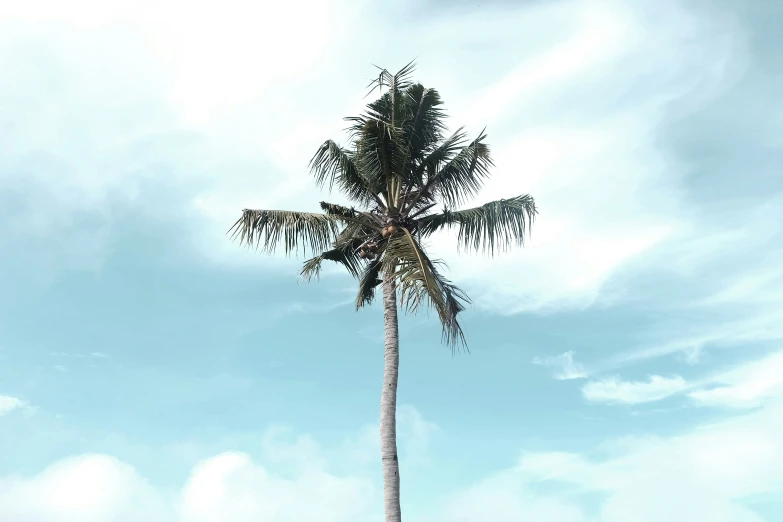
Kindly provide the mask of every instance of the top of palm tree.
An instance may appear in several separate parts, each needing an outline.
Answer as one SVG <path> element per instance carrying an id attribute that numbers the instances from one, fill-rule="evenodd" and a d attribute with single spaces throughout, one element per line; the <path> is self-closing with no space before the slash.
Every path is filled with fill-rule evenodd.
<path id="1" fill-rule="evenodd" d="M 321 202 L 322 213 L 270 210 L 245 210 L 229 232 L 243 243 L 271 252 L 282 242 L 287 255 L 301 248 L 317 254 L 304 263 L 301 274 L 307 280 L 318 276 L 324 260 L 340 263 L 359 281 L 356 309 L 372 302 L 381 274 L 392 275 L 401 303 L 414 313 L 424 302 L 436 310 L 443 327 L 444 341 L 453 348 L 466 342 L 457 317 L 469 301 L 466 295 L 438 271 L 443 261 L 429 258 L 422 244 L 423 239 L 444 228 L 457 226 L 459 246 L 491 254 L 523 244 L 537 213 L 534 200 L 529 194 L 495 201 L 478 207 L 460 210 L 455 209 L 478 192 L 493 165 L 484 130 L 470 142 L 461 128 L 446 137 L 442 101 L 437 91 L 409 80 L 415 65 L 411 62 L 394 75 L 383 69 L 370 86 L 382 92 L 361 115 L 345 119 L 350 122 L 348 147 L 344 147 L 328 139 L 313 156 L 309 166 L 319 187 L 337 188 L 355 204 L 351 207 Z"/>

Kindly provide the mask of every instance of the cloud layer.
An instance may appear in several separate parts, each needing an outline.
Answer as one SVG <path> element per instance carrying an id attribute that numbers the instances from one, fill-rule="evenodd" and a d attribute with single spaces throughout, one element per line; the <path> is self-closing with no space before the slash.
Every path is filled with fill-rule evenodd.
<path id="1" fill-rule="evenodd" d="M 761 409 L 716 423 L 704 424 L 667 437 L 653 436 L 610 439 L 587 453 L 552 451 L 523 451 L 518 461 L 507 469 L 478 480 L 440 500 L 432 511 L 406 510 L 406 515 L 415 520 L 478 522 L 491 518 L 503 522 L 530 520 L 545 522 L 654 522 L 705 519 L 726 522 L 760 522 L 767 519 L 756 509 L 783 492 L 783 396 L 778 394 Z M 53 464 L 36 476 L 0 478 L 0 518 L 17 522 L 130 522 L 136 520 L 190 522 L 226 522 L 315 520 L 322 521 L 380 520 L 378 479 L 360 474 L 337 475 L 328 471 L 324 453 L 300 440 L 295 445 L 266 445 L 267 456 L 274 454 L 274 461 L 298 462 L 296 469 L 286 475 L 272 470 L 245 453 L 224 452 L 198 462 L 177 492 L 154 487 L 135 468 L 111 456 L 91 454 L 74 457 Z"/>
<path id="2" fill-rule="evenodd" d="M 646 381 L 626 381 L 616 376 L 600 378 L 589 381 L 582 388 L 582 393 L 585 399 L 592 402 L 615 404 L 636 404 L 656 402 L 670 397 L 686 393 L 695 405 L 718 407 L 741 408 L 753 408 L 779 396 L 783 390 L 783 351 L 777 351 L 757 360 L 752 360 L 738 365 L 731 369 L 713 374 L 697 380 L 689 381 L 678 375 L 670 376 L 650 375 Z"/>

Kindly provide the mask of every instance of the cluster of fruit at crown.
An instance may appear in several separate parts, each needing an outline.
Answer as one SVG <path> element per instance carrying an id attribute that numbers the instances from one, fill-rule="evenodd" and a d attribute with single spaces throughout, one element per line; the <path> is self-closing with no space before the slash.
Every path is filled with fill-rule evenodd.
<path id="1" fill-rule="evenodd" d="M 382 238 L 386 238 L 394 233 L 397 229 L 394 225 L 388 225 L 382 229 Z"/>
<path id="2" fill-rule="evenodd" d="M 376 257 L 378 250 L 378 244 L 375 242 L 368 242 L 360 249 L 359 256 L 364 259 L 372 260 Z M 386 239 L 387 238 L 396 232 L 397 228 L 395 225 L 388 225 L 383 228 L 381 234 L 382 238 Z"/>

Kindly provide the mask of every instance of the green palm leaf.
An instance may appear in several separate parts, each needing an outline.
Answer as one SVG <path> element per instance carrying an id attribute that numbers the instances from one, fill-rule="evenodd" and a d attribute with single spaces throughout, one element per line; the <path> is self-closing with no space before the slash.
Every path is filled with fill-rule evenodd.
<path id="1" fill-rule="evenodd" d="M 347 196 L 353 200 L 365 204 L 372 202 L 381 203 L 376 195 L 380 190 L 374 190 L 367 178 L 362 175 L 355 162 L 355 153 L 344 149 L 332 140 L 327 140 L 318 150 L 310 161 L 309 165 L 317 186 L 321 187 L 327 186 L 330 192 L 335 185 Z"/>
<path id="2" fill-rule="evenodd" d="M 370 305 L 374 299 L 376 287 L 382 283 L 380 275 L 382 264 L 381 256 L 366 265 L 359 282 L 359 288 L 356 300 L 356 309 Z"/>
<path id="3" fill-rule="evenodd" d="M 274 252 L 278 244 L 282 242 L 286 255 L 299 249 L 315 252 L 327 249 L 337 234 L 339 218 L 323 214 L 291 211 L 269 210 L 257 210 L 245 209 L 240 217 L 228 231 L 233 239 L 239 239 L 240 243 L 258 248 L 267 253 Z"/>
<path id="4" fill-rule="evenodd" d="M 436 311 L 442 325 L 444 342 L 454 349 L 458 344 L 466 346 L 463 332 L 457 317 L 469 300 L 463 292 L 440 274 L 435 266 L 443 262 L 431 260 L 410 232 L 404 229 L 401 233 L 389 240 L 383 259 L 382 270 L 392 272 L 398 288 L 400 303 L 411 313 L 416 313 L 422 305 L 431 305 Z"/>
<path id="5" fill-rule="evenodd" d="M 516 197 L 494 201 L 475 208 L 456 211 L 445 209 L 442 213 L 429 215 L 418 220 L 419 230 L 422 235 L 427 236 L 445 227 L 459 226 L 458 239 L 460 245 L 467 249 L 487 251 L 492 255 L 496 250 L 504 251 L 513 246 L 523 246 L 526 235 L 529 234 L 537 212 L 534 199 L 529 194 Z"/>
<path id="6" fill-rule="evenodd" d="M 489 175 L 489 169 L 493 164 L 490 155 L 489 148 L 483 141 L 487 136 L 482 132 L 475 140 L 461 150 L 433 175 L 428 178 L 423 192 L 435 198 L 439 197 L 448 205 L 452 206 L 457 205 L 476 195 L 482 186 L 484 181 Z"/>

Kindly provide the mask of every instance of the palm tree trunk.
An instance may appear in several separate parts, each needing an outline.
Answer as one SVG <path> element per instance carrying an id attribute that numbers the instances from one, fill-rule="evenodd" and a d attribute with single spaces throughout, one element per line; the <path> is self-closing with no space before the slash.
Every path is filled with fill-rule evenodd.
<path id="1" fill-rule="evenodd" d="M 383 482 L 385 522 L 401 522 L 399 465 L 397 452 L 396 431 L 396 403 L 399 363 L 398 316 L 397 312 L 396 293 L 393 276 L 389 274 L 384 274 L 383 289 L 384 323 L 385 330 L 384 375 L 381 402 L 380 425 L 380 439 L 383 474 Z"/>

